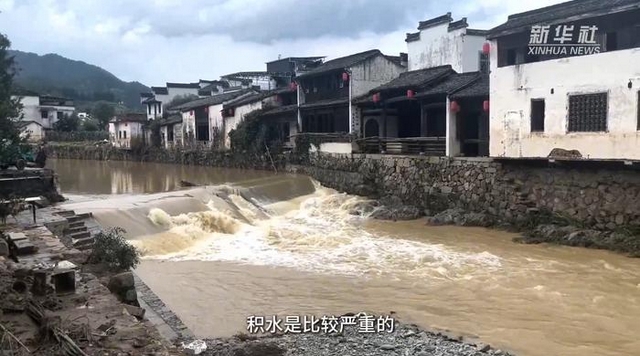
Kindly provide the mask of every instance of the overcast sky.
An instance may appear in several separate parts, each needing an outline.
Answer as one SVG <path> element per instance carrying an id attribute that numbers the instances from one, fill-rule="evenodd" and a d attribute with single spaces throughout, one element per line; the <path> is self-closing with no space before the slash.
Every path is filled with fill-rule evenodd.
<path id="1" fill-rule="evenodd" d="M 333 58 L 374 48 L 393 55 L 406 51 L 405 32 L 415 32 L 419 21 L 451 12 L 455 20 L 466 16 L 471 28 L 488 29 L 505 21 L 508 15 L 560 2 L 556 0 L 519 1 L 513 0 L 463 0 L 452 2 L 435 0 L 134 0 L 0 0 L 0 32 L 8 35 L 14 49 L 42 54 L 53 53 L 100 66 L 126 81 L 136 80 L 148 85 L 162 85 L 166 82 L 189 82 L 201 79 L 216 79 L 221 75 L 237 71 L 266 70 L 265 62 L 279 57 L 317 55 Z"/>

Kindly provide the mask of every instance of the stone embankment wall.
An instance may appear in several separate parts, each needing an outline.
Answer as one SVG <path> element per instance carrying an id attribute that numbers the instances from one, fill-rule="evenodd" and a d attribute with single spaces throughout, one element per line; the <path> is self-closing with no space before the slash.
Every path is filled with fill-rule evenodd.
<path id="1" fill-rule="evenodd" d="M 246 155 L 203 148 L 195 149 L 177 149 L 169 150 L 157 148 L 149 148 L 140 152 L 125 150 L 108 146 L 98 146 L 55 144 L 48 144 L 47 149 L 48 158 L 115 161 L 157 162 L 162 163 L 210 166 L 218 167 L 273 170 L 273 167 L 282 168 L 285 164 L 285 156 L 276 156 L 270 157 L 254 155 Z"/>
<path id="2" fill-rule="evenodd" d="M 462 158 L 349 154 L 313 154 L 308 158 L 277 156 L 272 163 L 268 157 L 254 157 L 208 150 L 172 150 L 152 149 L 140 154 L 108 147 L 95 147 L 64 145 L 50 145 L 48 155 L 53 158 L 101 160 L 122 160 L 272 170 L 274 164 L 280 172 L 287 162 L 307 161 L 288 169 L 308 174 L 326 186 L 348 193 L 379 198 L 391 196 L 398 198 L 405 204 L 421 208 L 428 215 L 452 208 L 461 208 L 467 211 L 484 212 L 508 221 L 524 220 L 532 212 L 543 210 L 559 213 L 589 227 L 605 230 L 612 230 L 618 227 L 632 225 L 640 226 L 640 173 L 620 164 L 607 164 L 603 162 L 562 163 L 554 165 L 547 162 L 499 162 L 486 158 Z"/>
<path id="3" fill-rule="evenodd" d="M 555 212 L 594 228 L 610 230 L 629 225 L 640 225 L 640 174 L 624 167 L 620 162 L 618 166 L 603 167 L 604 163 L 567 163 L 551 166 L 549 162 L 509 163 L 483 158 L 411 157 L 403 156 L 319 154 L 312 156 L 309 164 L 294 168 L 312 176 L 324 185 L 349 193 L 376 197 L 395 196 L 405 203 L 426 210 L 427 215 L 447 209 L 454 208 L 488 213 L 506 220 L 526 219 L 530 213 L 542 210 Z"/>

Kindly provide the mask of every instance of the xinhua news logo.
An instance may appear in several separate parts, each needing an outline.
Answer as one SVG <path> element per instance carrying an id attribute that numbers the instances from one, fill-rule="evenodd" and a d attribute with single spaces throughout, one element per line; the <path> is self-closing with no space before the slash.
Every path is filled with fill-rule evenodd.
<path id="1" fill-rule="evenodd" d="M 537 25 L 531 27 L 528 55 L 584 55 L 600 53 L 601 50 L 600 45 L 596 40 L 597 26 L 583 25 L 579 26 L 571 25 Z"/>

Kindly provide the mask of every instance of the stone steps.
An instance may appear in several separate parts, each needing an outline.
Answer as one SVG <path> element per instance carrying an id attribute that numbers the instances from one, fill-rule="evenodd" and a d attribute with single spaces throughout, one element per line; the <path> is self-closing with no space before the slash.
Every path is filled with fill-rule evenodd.
<path id="1" fill-rule="evenodd" d="M 95 240 L 85 223 L 85 220 L 92 217 L 92 213 L 86 213 L 76 214 L 73 210 L 59 211 L 57 214 L 66 219 L 68 223 L 68 227 L 64 229 L 62 239 L 67 246 L 81 250 L 91 249 L 95 241 Z"/>
<path id="2" fill-rule="evenodd" d="M 71 234 L 66 235 L 67 238 L 76 239 L 81 239 L 89 237 L 91 237 L 91 236 L 90 232 L 86 231 L 82 231 L 84 232 L 79 232 Z"/>
<path id="3" fill-rule="evenodd" d="M 81 226 L 71 227 L 64 230 L 64 234 L 67 235 L 71 235 L 77 233 L 84 232 L 88 231 L 87 227 L 83 224 Z"/>

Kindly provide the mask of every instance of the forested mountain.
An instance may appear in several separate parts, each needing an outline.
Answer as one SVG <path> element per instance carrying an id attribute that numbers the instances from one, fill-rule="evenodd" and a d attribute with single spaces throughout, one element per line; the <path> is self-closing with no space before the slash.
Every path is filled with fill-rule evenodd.
<path id="1" fill-rule="evenodd" d="M 138 82 L 124 82 L 109 72 L 97 66 L 73 60 L 54 54 L 41 55 L 13 50 L 9 54 L 15 57 L 16 66 L 18 70 L 15 80 L 16 84 L 23 89 L 34 91 L 38 93 L 66 97 L 82 102 L 92 102 L 99 101 L 120 102 L 132 109 L 140 108 L 139 96 L 140 92 L 149 92 L 149 88 Z"/>

